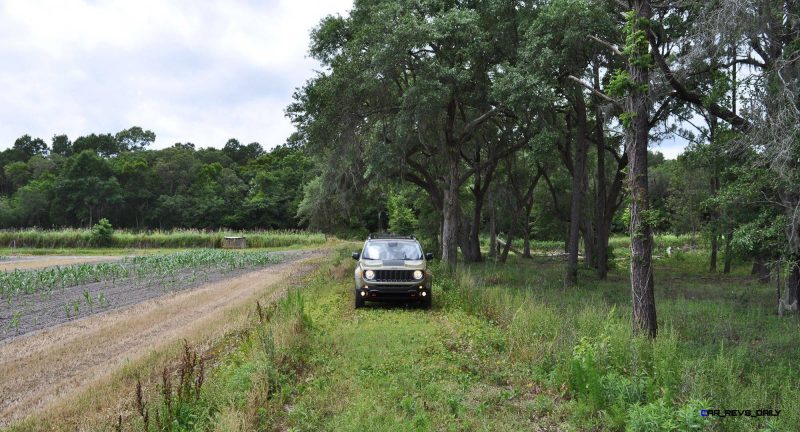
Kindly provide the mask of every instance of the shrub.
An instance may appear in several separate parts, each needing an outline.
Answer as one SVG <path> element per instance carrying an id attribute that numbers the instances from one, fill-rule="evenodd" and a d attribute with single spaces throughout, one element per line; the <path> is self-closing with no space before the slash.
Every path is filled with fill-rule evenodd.
<path id="1" fill-rule="evenodd" d="M 398 194 L 393 194 L 389 196 L 387 205 L 389 213 L 389 228 L 392 233 L 400 235 L 410 235 L 417 231 L 418 225 L 418 221 L 410 207 L 402 195 Z"/>
<path id="2" fill-rule="evenodd" d="M 111 244 L 113 239 L 114 230 L 110 222 L 105 218 L 101 218 L 92 228 L 90 237 L 92 244 L 97 245 L 103 246 L 107 246 Z"/>

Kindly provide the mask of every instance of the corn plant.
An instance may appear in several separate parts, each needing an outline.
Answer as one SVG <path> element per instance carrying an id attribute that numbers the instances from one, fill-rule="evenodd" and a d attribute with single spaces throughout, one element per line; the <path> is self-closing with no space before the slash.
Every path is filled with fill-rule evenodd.
<path id="1" fill-rule="evenodd" d="M 195 282 L 198 278 L 198 273 L 207 282 L 210 272 L 229 272 L 237 269 L 255 267 L 277 262 L 277 257 L 263 251 L 234 251 L 214 249 L 199 249 L 169 254 L 140 256 L 127 258 L 112 263 L 84 264 L 65 266 L 56 266 L 49 268 L 27 271 L 15 270 L 11 272 L 0 272 L 0 298 L 7 301 L 20 295 L 37 293 L 50 294 L 53 290 L 99 282 L 110 282 L 114 284 L 121 281 L 127 281 L 139 286 L 151 287 L 157 283 L 173 288 L 187 281 Z M 91 308 L 94 302 L 84 293 L 87 303 Z"/>

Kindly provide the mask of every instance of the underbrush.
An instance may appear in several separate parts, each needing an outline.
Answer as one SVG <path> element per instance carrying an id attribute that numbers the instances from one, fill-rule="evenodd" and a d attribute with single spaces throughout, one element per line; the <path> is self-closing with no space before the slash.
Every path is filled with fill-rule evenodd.
<path id="1" fill-rule="evenodd" d="M 101 246 L 115 248 L 220 248 L 225 236 L 245 236 L 249 248 L 265 248 L 319 245 L 327 241 L 325 234 L 291 230 L 281 231 L 222 231 L 178 230 L 164 231 L 156 230 L 139 232 L 116 230 L 100 244 L 92 229 L 38 230 L 31 229 L 27 230 L 0 230 L 0 246 L 11 248 L 85 248 Z"/>
<path id="2" fill-rule="evenodd" d="M 138 430 L 143 431 L 264 430 L 284 408 L 284 404 L 293 396 L 293 385 L 304 370 L 308 339 L 307 334 L 312 324 L 305 310 L 305 294 L 292 289 L 286 297 L 265 307 L 257 302 L 252 311 L 254 323 L 251 328 L 231 337 L 224 345 L 230 349 L 217 356 L 207 351 L 206 356 L 186 344 L 183 354 L 173 367 L 164 367 L 160 381 L 145 384 L 138 380 L 130 408 L 119 415 L 115 427 L 119 430 Z"/>
<path id="3" fill-rule="evenodd" d="M 588 271 L 580 273 L 585 284 L 566 291 L 560 286 L 562 266 L 519 259 L 504 267 L 489 263 L 463 267 L 456 279 L 442 283 L 448 303 L 499 324 L 507 334 L 509 361 L 527 363 L 536 382 L 570 399 L 571 423 L 579 429 L 599 429 L 642 431 L 726 430 L 800 430 L 800 382 L 796 360 L 800 354 L 800 327 L 796 318 L 781 319 L 759 301 L 760 295 L 774 289 L 734 276 L 716 276 L 712 279 L 694 270 L 705 258 L 670 257 L 655 266 L 660 332 L 655 340 L 631 333 L 629 289 L 625 275 L 612 276 L 613 281 L 597 282 Z M 734 410 L 782 410 L 777 417 L 740 417 L 716 418 L 701 415 L 701 409 Z M 674 272 L 682 277 L 669 278 Z"/>

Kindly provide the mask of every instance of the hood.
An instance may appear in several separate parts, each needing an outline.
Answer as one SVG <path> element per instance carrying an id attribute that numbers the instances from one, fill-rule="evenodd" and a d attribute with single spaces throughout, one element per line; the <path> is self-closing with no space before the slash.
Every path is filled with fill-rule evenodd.
<path id="1" fill-rule="evenodd" d="M 391 268 L 396 269 L 425 270 L 425 260 L 361 260 L 361 267 L 365 269 L 386 269 Z"/>

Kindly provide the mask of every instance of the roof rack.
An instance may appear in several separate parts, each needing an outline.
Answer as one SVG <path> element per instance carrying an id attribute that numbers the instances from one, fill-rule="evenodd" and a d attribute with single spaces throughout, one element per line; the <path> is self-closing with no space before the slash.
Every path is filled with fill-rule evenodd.
<path id="1" fill-rule="evenodd" d="M 416 240 L 416 237 L 414 235 L 406 236 L 398 235 L 390 233 L 369 233 L 367 240 L 378 239 L 403 239 Z"/>

